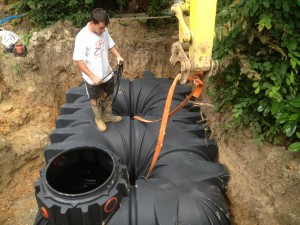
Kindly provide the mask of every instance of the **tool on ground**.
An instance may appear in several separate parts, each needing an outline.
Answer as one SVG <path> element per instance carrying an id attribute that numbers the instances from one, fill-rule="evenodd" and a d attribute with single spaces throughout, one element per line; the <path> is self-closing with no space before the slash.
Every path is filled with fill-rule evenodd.
<path id="1" fill-rule="evenodd" d="M 19 39 L 18 34 L 17 36 L 14 32 L 5 30 L 4 28 L 0 27 L 0 35 L 2 39 L 2 43 L 6 50 L 6 51 L 11 52 L 13 52 L 13 49 L 15 44 L 18 40 Z"/>
<path id="2" fill-rule="evenodd" d="M 13 50 L 14 56 L 25 57 L 27 54 L 27 47 L 25 45 L 21 44 L 15 44 L 13 48 Z"/>

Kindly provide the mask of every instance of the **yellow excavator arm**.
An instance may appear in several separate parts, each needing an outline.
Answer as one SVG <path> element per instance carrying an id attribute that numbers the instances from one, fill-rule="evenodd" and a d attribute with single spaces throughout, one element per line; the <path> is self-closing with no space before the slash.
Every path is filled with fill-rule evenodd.
<path id="1" fill-rule="evenodd" d="M 217 0 L 183 0 L 174 1 L 174 5 L 171 8 L 172 13 L 178 18 L 179 24 L 179 41 L 173 44 L 172 49 L 172 55 L 169 61 L 174 64 L 179 61 L 181 64 L 181 83 L 186 83 L 188 75 L 192 72 L 204 72 L 212 69 L 212 50 L 213 44 L 215 23 Z"/>

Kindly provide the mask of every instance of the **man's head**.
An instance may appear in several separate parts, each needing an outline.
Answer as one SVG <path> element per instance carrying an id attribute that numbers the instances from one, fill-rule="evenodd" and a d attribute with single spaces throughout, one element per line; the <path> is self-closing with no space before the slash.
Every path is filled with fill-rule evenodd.
<path id="1" fill-rule="evenodd" d="M 100 34 L 104 32 L 105 31 L 105 27 L 109 24 L 109 16 L 107 12 L 103 9 L 101 8 L 97 8 L 93 10 L 91 14 L 91 28 L 94 33 Z"/>

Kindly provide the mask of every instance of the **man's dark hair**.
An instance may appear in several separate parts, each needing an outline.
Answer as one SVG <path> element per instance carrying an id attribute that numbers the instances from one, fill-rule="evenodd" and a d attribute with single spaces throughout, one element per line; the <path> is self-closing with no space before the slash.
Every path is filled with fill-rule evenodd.
<path id="1" fill-rule="evenodd" d="M 97 23 L 102 22 L 107 26 L 109 23 L 109 16 L 108 14 L 104 9 L 100 8 L 96 8 L 92 11 L 91 16 L 91 21 L 95 24 L 99 24 Z"/>

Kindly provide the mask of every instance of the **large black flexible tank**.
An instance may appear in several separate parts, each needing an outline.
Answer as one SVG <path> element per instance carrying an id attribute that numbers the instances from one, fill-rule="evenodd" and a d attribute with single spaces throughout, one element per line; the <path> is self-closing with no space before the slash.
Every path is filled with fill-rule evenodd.
<path id="1" fill-rule="evenodd" d="M 66 94 L 67 102 L 61 109 L 61 113 L 56 122 L 56 128 L 50 136 L 51 142 L 45 150 L 46 168 L 41 170 L 41 176 L 35 186 L 37 203 L 39 208 L 35 223 L 37 225 L 100 225 L 104 224 L 115 225 L 189 225 L 231 224 L 227 206 L 225 193 L 229 176 L 224 166 L 215 162 L 217 155 L 217 146 L 213 141 L 207 138 L 207 128 L 201 123 L 199 110 L 189 103 L 169 120 L 166 130 L 165 140 L 158 160 L 148 179 L 145 178 L 152 160 L 157 141 L 160 123 L 144 123 L 131 119 L 135 115 L 139 115 L 147 119 L 157 119 L 161 117 L 169 88 L 173 81 L 169 79 L 155 79 L 151 73 L 146 72 L 143 78 L 132 80 L 122 79 L 113 108 L 115 113 L 123 116 L 123 121 L 118 123 L 108 123 L 108 130 L 102 133 L 97 130 L 89 101 L 86 94 L 84 86 L 70 89 Z M 173 109 L 192 91 L 189 86 L 177 85 L 172 104 Z"/>

